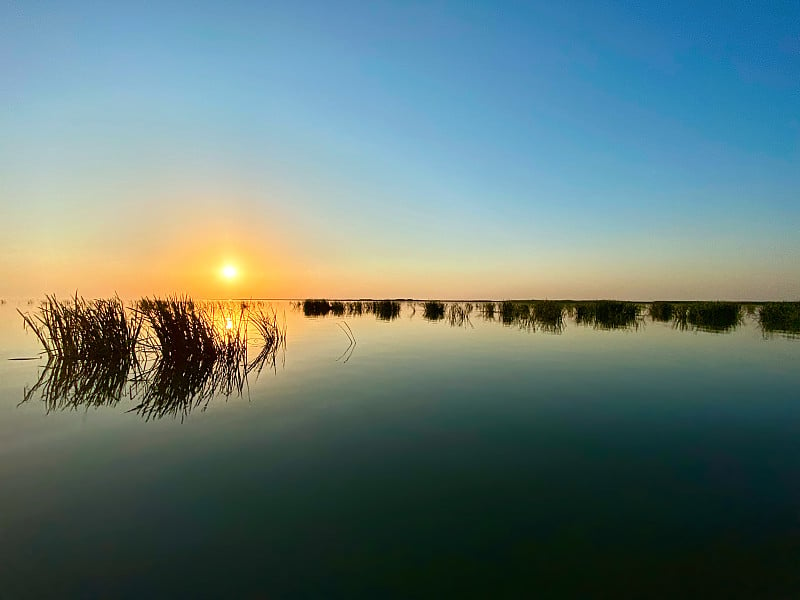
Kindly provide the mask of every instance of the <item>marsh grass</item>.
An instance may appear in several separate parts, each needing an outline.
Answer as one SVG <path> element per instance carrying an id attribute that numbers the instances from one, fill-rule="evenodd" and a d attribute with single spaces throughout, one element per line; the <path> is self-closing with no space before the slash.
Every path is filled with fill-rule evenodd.
<path id="1" fill-rule="evenodd" d="M 572 308 L 575 322 L 585 326 L 592 326 L 596 329 L 608 330 L 637 328 L 640 324 L 640 315 L 641 309 L 638 303 L 608 300 L 595 300 L 597 301 L 579 302 L 574 303 Z"/>
<path id="2" fill-rule="evenodd" d="M 495 318 L 496 306 L 496 302 L 481 302 L 480 305 L 480 311 L 485 320 L 493 321 Z"/>
<path id="3" fill-rule="evenodd" d="M 795 337 L 800 336 L 800 302 L 774 302 L 762 304 L 757 313 L 759 325 L 765 335 L 771 335 L 777 333 L 785 335 L 787 337 Z"/>
<path id="4" fill-rule="evenodd" d="M 250 303 L 198 303 L 189 298 L 144 298 L 127 311 L 119 299 L 86 301 L 76 296 L 74 300 L 65 302 L 49 296 L 35 315 L 21 314 L 26 328 L 32 328 L 49 359 L 36 384 L 25 393 L 23 403 L 39 392 L 49 409 L 116 404 L 124 395 L 139 402 L 131 410 L 148 419 L 170 415 L 183 417 L 215 396 L 242 395 L 248 384 L 248 375 L 254 372 L 258 376 L 265 364 L 275 367 L 276 352 L 285 345 L 286 331 L 279 323 L 276 313 Z M 258 345 L 261 349 L 255 358 L 248 361 L 248 344 Z M 249 340 L 248 325 L 254 326 L 255 340 Z"/>
<path id="5" fill-rule="evenodd" d="M 305 316 L 310 317 L 325 316 L 332 311 L 332 306 L 326 299 L 307 299 L 302 302 L 302 309 Z"/>
<path id="6" fill-rule="evenodd" d="M 48 360 L 36 383 L 24 392 L 24 402 L 39 393 L 49 410 L 79 405 L 85 398 L 95 405 L 115 403 L 122 397 L 130 372 L 139 366 L 136 349 L 143 322 L 138 315 L 127 313 L 121 300 L 117 297 L 107 300 L 84 300 L 76 295 L 72 300 L 62 301 L 53 296 L 47 296 L 34 316 L 20 312 L 26 329 L 32 330 L 41 343 Z"/>
<path id="7" fill-rule="evenodd" d="M 499 303 L 499 315 L 501 323 L 507 326 L 516 325 L 522 329 L 533 332 L 535 329 L 535 320 L 533 315 L 531 303 L 506 300 Z"/>
<path id="8" fill-rule="evenodd" d="M 444 319 L 446 308 L 443 302 L 432 300 L 423 302 L 423 318 L 430 321 L 438 321 Z"/>
<path id="9" fill-rule="evenodd" d="M 539 300 L 532 303 L 530 311 L 537 326 L 543 331 L 550 333 L 562 333 L 565 327 L 564 317 L 565 311 L 564 303 L 550 300 Z"/>
<path id="10" fill-rule="evenodd" d="M 732 331 L 743 322 L 742 309 L 740 303 L 730 302 L 715 301 L 711 302 L 694 302 L 675 304 L 673 310 L 673 327 L 682 330 L 692 330 L 716 333 L 722 333 Z"/>
<path id="11" fill-rule="evenodd" d="M 305 316 L 310 317 L 323 317 L 329 315 L 340 317 L 345 315 L 354 316 L 360 316 L 364 314 L 374 314 L 378 319 L 390 321 L 399 317 L 401 310 L 401 306 L 399 302 L 391 300 L 367 301 L 351 301 L 347 302 L 337 301 L 329 301 L 325 299 L 306 299 L 299 305 L 302 309 Z"/>
<path id="12" fill-rule="evenodd" d="M 375 315 L 378 320 L 391 321 L 396 319 L 400 316 L 401 310 L 401 306 L 400 302 L 391 300 L 372 301 L 369 306 L 369 312 Z"/>
<path id="13" fill-rule="evenodd" d="M 136 383 L 141 384 L 140 403 L 132 409 L 148 419 L 170 415 L 184 417 L 193 409 L 208 402 L 215 394 L 229 395 L 243 392 L 247 359 L 247 325 L 242 316 L 246 309 L 241 305 L 237 314 L 234 309 L 214 302 L 201 307 L 189 298 L 172 297 L 164 299 L 141 299 L 138 308 L 147 323 L 148 335 L 143 338 L 142 346 L 148 358 L 148 367 Z"/>
<path id="14" fill-rule="evenodd" d="M 347 311 L 348 315 L 355 316 L 361 316 L 364 312 L 364 303 L 361 301 L 353 301 L 347 303 Z"/>
<path id="15" fill-rule="evenodd" d="M 452 327 L 468 327 L 473 328 L 470 318 L 470 315 L 475 307 L 470 303 L 450 303 L 447 307 L 446 313 L 448 321 Z"/>
<path id="16" fill-rule="evenodd" d="M 650 316 L 653 321 L 666 322 L 672 321 L 674 312 L 675 312 L 673 303 L 661 301 L 651 302 L 648 311 Z"/>
<path id="17" fill-rule="evenodd" d="M 107 300 L 85 300 L 76 295 L 73 299 L 65 301 L 58 300 L 55 296 L 47 296 L 34 316 L 17 310 L 22 317 L 25 327 L 33 331 L 41 343 L 47 356 L 69 361 L 107 361 L 118 362 L 127 358 L 134 351 L 141 329 L 141 319 L 136 316 L 129 317 L 121 300 L 117 297 Z"/>

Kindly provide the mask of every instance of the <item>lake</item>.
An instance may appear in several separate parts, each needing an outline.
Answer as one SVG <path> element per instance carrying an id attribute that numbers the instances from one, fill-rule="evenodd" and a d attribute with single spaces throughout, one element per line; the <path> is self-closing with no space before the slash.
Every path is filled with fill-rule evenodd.
<path id="1" fill-rule="evenodd" d="M 215 398 L 179 414 L 145 418 L 126 397 L 114 405 L 60 409 L 24 392 L 36 383 L 46 360 L 8 360 L 36 356 L 41 348 L 16 311 L 36 308 L 12 299 L 0 311 L 0 598 L 72 597 L 229 597 L 268 598 L 523 596 L 646 597 L 659 596 L 786 597 L 800 594 L 800 339 L 762 333 L 752 317 L 726 332 L 713 333 L 640 318 L 634 327 L 614 329 L 582 325 L 569 316 L 560 332 L 483 318 L 475 309 L 461 325 L 426 319 L 422 305 L 403 304 L 398 318 L 384 321 L 372 315 L 308 317 L 291 302 L 272 302 L 286 324 L 286 345 L 258 376 L 250 376 L 242 394 Z"/>

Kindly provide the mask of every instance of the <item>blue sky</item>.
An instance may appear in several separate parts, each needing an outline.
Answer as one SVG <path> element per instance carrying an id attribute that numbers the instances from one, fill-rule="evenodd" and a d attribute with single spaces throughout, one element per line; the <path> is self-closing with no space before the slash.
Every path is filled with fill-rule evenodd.
<path id="1" fill-rule="evenodd" d="M 800 298 L 800 5 L 796 2 L 634 3 L 294 2 L 255 7 L 248 3 L 141 3 L 9 3 L 0 10 L 0 192 L 2 196 L 0 295 L 81 289 L 87 293 L 181 291 L 211 295 L 469 297 Z M 213 276 L 225 260 L 240 265 L 241 281 L 225 284 Z"/>

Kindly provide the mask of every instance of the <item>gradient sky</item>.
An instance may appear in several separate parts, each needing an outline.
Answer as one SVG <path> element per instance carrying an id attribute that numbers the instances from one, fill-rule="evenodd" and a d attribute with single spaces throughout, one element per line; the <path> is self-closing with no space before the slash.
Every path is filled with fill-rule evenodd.
<path id="1" fill-rule="evenodd" d="M 0 9 L 0 297 L 79 292 L 90 295 L 184 292 L 206 296 L 326 297 L 800 299 L 800 2 L 352 2 L 214 3 L 12 2 Z M 229 261 L 239 268 L 239 278 L 225 283 L 218 272 Z"/>

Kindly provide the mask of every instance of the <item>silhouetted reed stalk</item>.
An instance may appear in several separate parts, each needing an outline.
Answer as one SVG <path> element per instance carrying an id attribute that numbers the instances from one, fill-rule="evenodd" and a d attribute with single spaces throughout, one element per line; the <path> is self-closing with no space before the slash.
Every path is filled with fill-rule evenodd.
<path id="1" fill-rule="evenodd" d="M 349 342 L 348 346 L 345 350 L 336 360 L 337 361 L 344 359 L 343 363 L 347 363 L 351 358 L 357 344 L 356 339 L 349 325 L 345 322 L 337 323 L 337 324 L 347 337 Z"/>
<path id="2" fill-rule="evenodd" d="M 278 320 L 277 314 L 274 309 L 266 310 L 260 309 L 250 313 L 249 317 L 258 334 L 258 342 L 261 348 L 257 356 L 251 360 L 247 367 L 247 374 L 255 371 L 257 379 L 264 366 L 269 365 L 274 372 L 276 368 L 277 353 L 280 349 L 285 351 L 286 335 L 285 317 L 283 326 Z"/>

